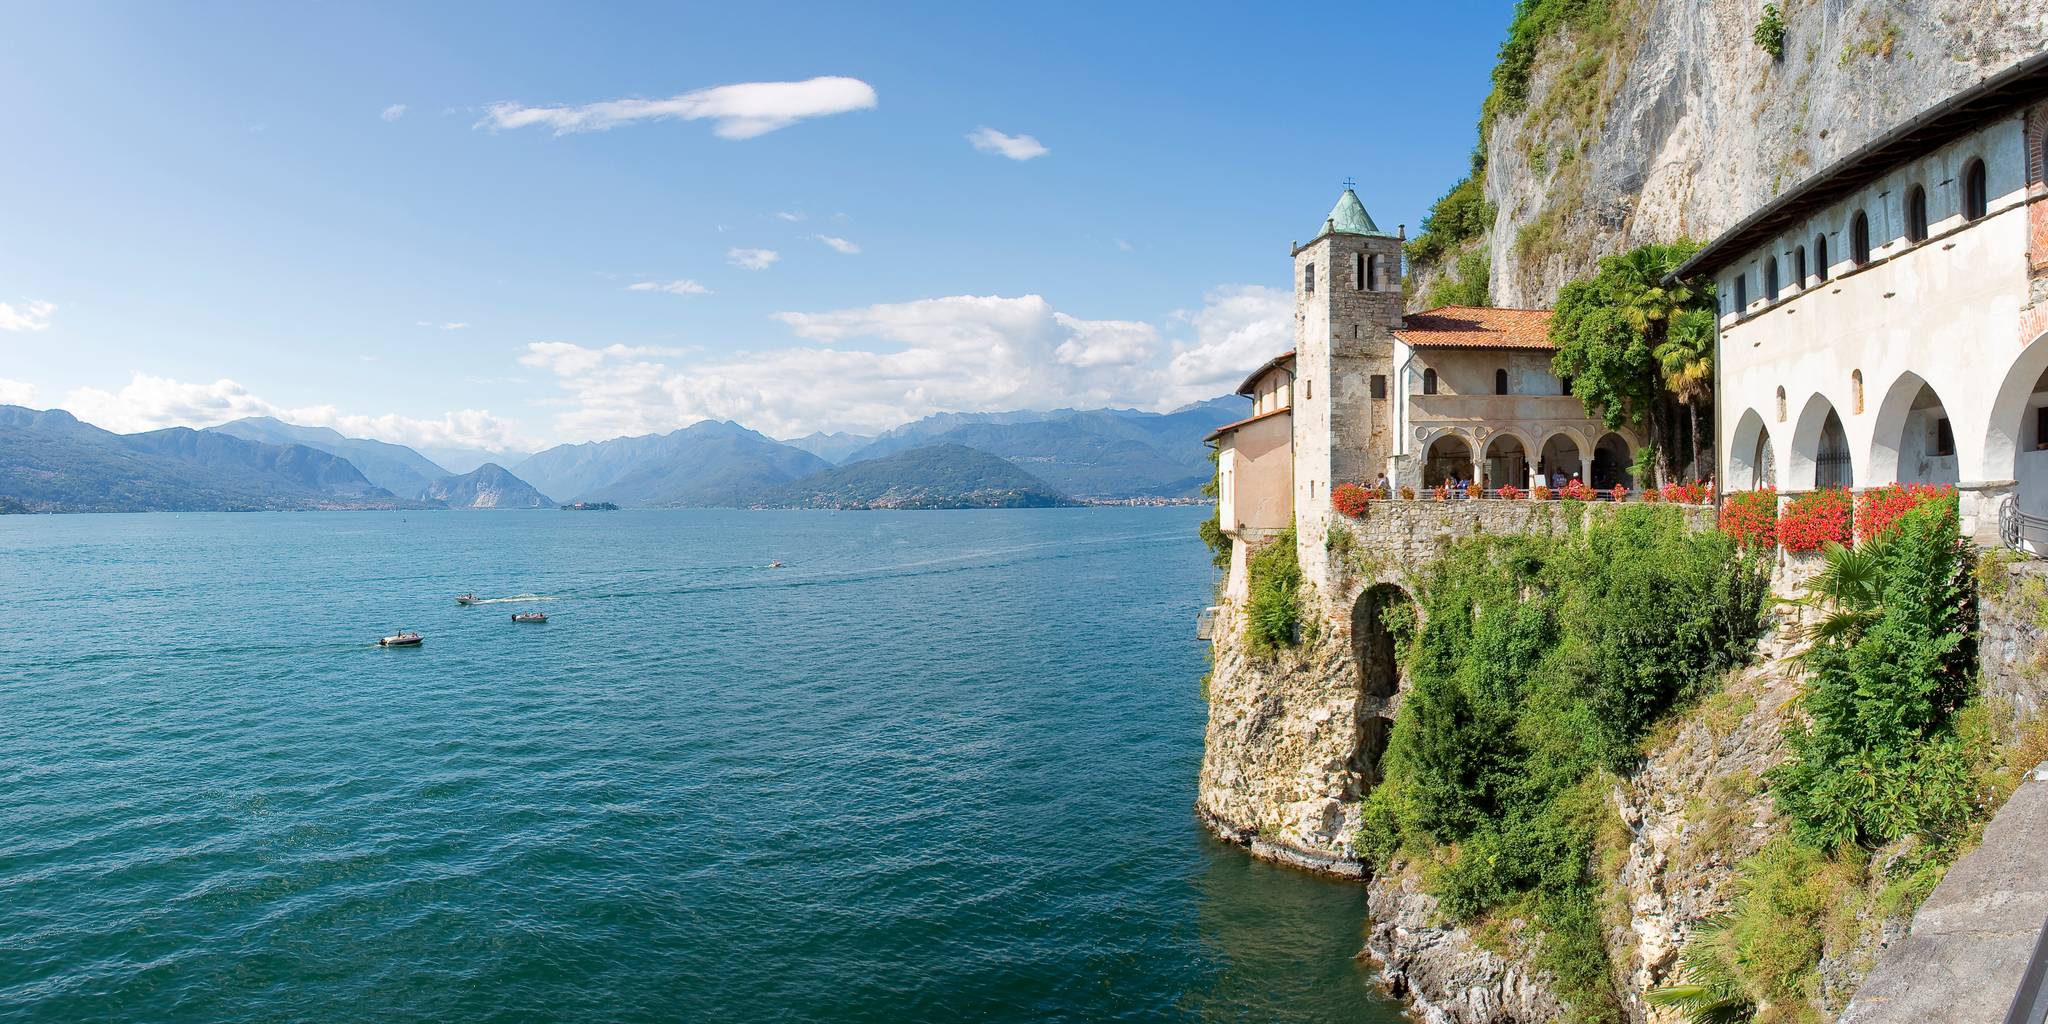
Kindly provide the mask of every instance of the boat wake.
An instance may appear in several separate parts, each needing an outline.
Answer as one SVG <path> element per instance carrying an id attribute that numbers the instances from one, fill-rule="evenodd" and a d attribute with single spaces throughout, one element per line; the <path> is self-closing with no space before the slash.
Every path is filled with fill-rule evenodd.
<path id="1" fill-rule="evenodd" d="M 523 594 L 515 596 L 477 599 L 474 603 L 480 605 L 506 603 L 523 603 L 549 601 L 558 600 L 556 596 L 528 594 Z"/>

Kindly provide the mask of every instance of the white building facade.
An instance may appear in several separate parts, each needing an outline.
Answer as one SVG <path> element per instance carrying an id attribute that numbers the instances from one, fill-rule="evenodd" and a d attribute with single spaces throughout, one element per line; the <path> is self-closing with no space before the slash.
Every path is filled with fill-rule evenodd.
<path id="1" fill-rule="evenodd" d="M 2048 56 L 2016 66 L 1945 102 L 1782 195 L 1713 242 L 1678 271 L 1679 276 L 1712 278 L 1720 294 L 1716 444 L 1719 480 L 1726 491 L 1774 486 L 1783 495 L 1829 486 L 1861 488 L 1916 482 L 1957 486 L 1966 530 L 1987 544 L 2000 537 L 2035 551 L 2048 546 L 2048 316 Z"/>

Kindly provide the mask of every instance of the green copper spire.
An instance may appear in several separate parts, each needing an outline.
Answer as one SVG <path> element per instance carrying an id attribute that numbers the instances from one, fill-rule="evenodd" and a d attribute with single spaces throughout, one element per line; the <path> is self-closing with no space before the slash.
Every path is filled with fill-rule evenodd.
<path id="1" fill-rule="evenodd" d="M 1316 238 L 1331 232 L 1392 238 L 1394 236 L 1379 229 L 1365 209 L 1354 189 L 1347 186 L 1324 223 L 1315 233 Z"/>

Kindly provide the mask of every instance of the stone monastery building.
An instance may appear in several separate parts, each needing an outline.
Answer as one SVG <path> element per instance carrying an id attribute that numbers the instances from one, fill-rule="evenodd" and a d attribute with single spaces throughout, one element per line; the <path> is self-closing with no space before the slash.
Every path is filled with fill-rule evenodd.
<path id="1" fill-rule="evenodd" d="M 1219 522 L 1234 541 L 1229 595 L 1243 597 L 1249 548 L 1294 525 L 1305 571 L 1320 578 L 1331 488 L 1347 482 L 1370 486 L 1384 474 L 1392 488 L 1411 487 L 1420 495 L 1441 483 L 1475 480 L 1490 490 L 1509 485 L 1526 489 L 1539 480 L 1578 478 L 1600 489 L 1627 483 L 1639 438 L 1630 431 L 1608 431 L 1550 370 L 1553 348 L 1547 337 L 1549 311 L 1456 307 L 1402 314 L 1402 236 L 1379 230 L 1354 191 L 1347 187 L 1311 242 L 1294 245 L 1295 347 L 1254 370 L 1237 391 L 1253 400 L 1252 414 L 1209 435 L 1219 450 Z"/>
<path id="2" fill-rule="evenodd" d="M 1957 485 L 1965 526 L 1979 540 L 2048 552 L 2048 224 L 2048 54 L 2017 65 L 1925 112 L 1786 192 L 1716 239 L 1676 273 L 1715 280 L 1721 300 L 1716 407 L 1718 477 L 1729 490 L 1775 486 L 1782 495 L 1833 485 L 1861 488 L 1905 481 Z"/>

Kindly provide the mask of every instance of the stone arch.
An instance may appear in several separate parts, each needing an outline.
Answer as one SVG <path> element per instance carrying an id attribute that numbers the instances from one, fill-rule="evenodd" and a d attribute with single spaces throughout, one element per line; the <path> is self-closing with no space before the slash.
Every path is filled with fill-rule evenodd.
<path id="1" fill-rule="evenodd" d="M 1529 470 L 1532 447 L 1521 435 L 1513 431 L 1503 430 L 1496 433 L 1486 444 L 1482 470 L 1489 489 L 1497 489 L 1506 485 L 1527 487 L 1529 479 Z"/>
<path id="2" fill-rule="evenodd" d="M 1351 642 L 1358 683 L 1358 698 L 1356 708 L 1358 737 L 1347 766 L 1358 784 L 1358 797 L 1380 780 L 1380 760 L 1386 750 L 1403 681 L 1397 630 L 1389 627 L 1389 616 L 1414 624 L 1416 607 L 1411 595 L 1396 583 L 1380 583 L 1366 587 L 1357 598 L 1351 613 Z"/>
<path id="3" fill-rule="evenodd" d="M 1473 467 L 1473 445 L 1470 439 L 1452 430 L 1436 436 L 1426 445 L 1423 472 L 1423 487 L 1429 487 L 1470 475 Z"/>
<path id="4" fill-rule="evenodd" d="M 1919 375 L 1908 370 L 1893 383 L 1877 407 L 1867 467 L 1867 480 L 1874 485 L 1888 482 L 1954 484 L 1960 481 L 1959 466 L 1948 410 L 1934 389 Z"/>
<path id="5" fill-rule="evenodd" d="M 1988 481 L 2015 480 L 2013 496 L 2019 512 L 2038 518 L 2048 518 L 2048 410 L 2048 356 L 2048 335 L 2040 336 L 2022 349 L 1992 399 L 1981 465 L 1981 478 Z M 2027 531 L 2022 540 L 2037 553 L 2048 551 L 2048 541 L 2035 530 Z M 1982 532 L 1988 516 L 1997 515 L 1993 508 L 1982 508 L 1975 511 Z"/>
<path id="6" fill-rule="evenodd" d="M 1538 469 L 1545 477 L 1545 483 L 1550 483 L 1560 475 L 1567 481 L 1574 474 L 1584 474 L 1590 448 L 1583 434 L 1571 428 L 1554 429 L 1545 439 L 1539 454 Z"/>
<path id="7" fill-rule="evenodd" d="M 1841 418 L 1832 403 L 1823 395 L 1817 393 L 1809 397 L 1795 425 L 1788 460 L 1787 489 L 1804 490 L 1820 487 L 1851 486 L 1854 480 L 1854 468 Z"/>
<path id="8" fill-rule="evenodd" d="M 1744 411 L 1734 428 L 1727 460 L 1727 477 L 1721 485 L 1734 490 L 1752 490 L 1776 485 L 1776 458 L 1771 436 L 1762 416 L 1752 408 Z"/>
<path id="9" fill-rule="evenodd" d="M 1632 469 L 1634 460 L 1634 448 L 1620 432 L 1609 431 L 1595 443 L 1592 467 L 1593 478 L 1588 483 L 1597 490 L 1606 490 L 1616 485 L 1633 487 Z"/>

